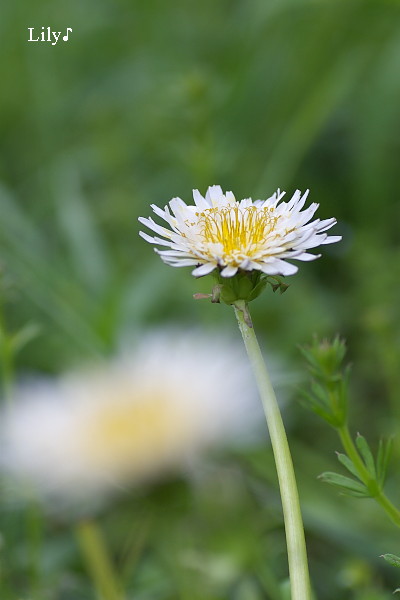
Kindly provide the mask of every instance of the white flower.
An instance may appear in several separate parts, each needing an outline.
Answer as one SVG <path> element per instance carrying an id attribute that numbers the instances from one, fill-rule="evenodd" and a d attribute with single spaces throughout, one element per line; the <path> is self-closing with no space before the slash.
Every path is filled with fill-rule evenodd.
<path id="1" fill-rule="evenodd" d="M 152 204 L 153 211 L 168 223 L 169 228 L 158 225 L 153 219 L 140 217 L 139 221 L 162 237 L 152 237 L 141 231 L 141 236 L 150 243 L 169 247 L 169 250 L 156 250 L 164 262 L 172 266 L 196 266 L 192 273 L 196 276 L 204 276 L 219 267 L 222 277 L 232 277 L 240 270 L 250 271 L 257 270 L 270 275 L 292 275 L 299 269 L 285 260 L 292 259 L 304 261 L 312 260 L 321 256 L 311 254 L 306 251 L 324 244 L 338 242 L 342 236 L 329 236 L 324 232 L 337 223 L 334 218 L 310 221 L 319 205 L 314 203 L 302 212 L 308 193 L 297 191 L 289 202 L 280 202 L 285 193 L 278 191 L 266 200 L 236 200 L 232 192 L 223 193 L 220 186 L 210 186 L 204 198 L 197 190 L 193 190 L 194 205 L 188 205 L 179 198 L 173 198 L 163 210 Z"/>
<path id="2" fill-rule="evenodd" d="M 183 469 L 197 453 L 212 444 L 219 443 L 246 430 L 258 414 L 255 396 L 248 380 L 241 351 L 229 342 L 210 336 L 171 332 L 146 338 L 132 357 L 120 359 L 109 365 L 32 386 L 26 386 L 15 399 L 12 413 L 2 415 L 1 445 L 2 465 L 8 472 L 32 485 L 49 498 L 90 498 L 110 492 L 130 483 L 140 482 L 171 470 Z"/>

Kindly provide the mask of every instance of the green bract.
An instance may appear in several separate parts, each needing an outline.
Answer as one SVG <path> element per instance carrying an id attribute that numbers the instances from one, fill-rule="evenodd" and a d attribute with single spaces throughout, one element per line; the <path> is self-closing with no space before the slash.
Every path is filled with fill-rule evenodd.
<path id="1" fill-rule="evenodd" d="M 288 285 L 282 282 L 281 278 L 274 276 L 268 276 L 258 271 L 239 271 L 236 275 L 229 279 L 223 277 L 218 273 L 213 274 L 217 282 L 213 289 L 213 302 L 222 302 L 231 305 L 240 300 L 242 300 L 247 303 L 257 298 L 268 284 L 271 286 L 274 292 L 278 290 L 282 293 L 288 288 Z"/>

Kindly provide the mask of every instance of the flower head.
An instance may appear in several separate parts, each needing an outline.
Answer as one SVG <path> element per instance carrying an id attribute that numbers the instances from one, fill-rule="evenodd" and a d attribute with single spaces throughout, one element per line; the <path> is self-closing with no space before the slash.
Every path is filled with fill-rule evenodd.
<path id="1" fill-rule="evenodd" d="M 220 186 L 210 186 L 204 198 L 197 189 L 193 191 L 194 205 L 188 205 L 179 198 L 173 198 L 163 210 L 152 204 L 153 211 L 168 224 L 169 228 L 159 225 L 151 218 L 140 217 L 139 221 L 161 237 L 152 237 L 143 232 L 139 233 L 145 240 L 157 246 L 168 246 L 168 250 L 156 250 L 164 262 L 172 266 L 194 266 L 193 275 L 203 276 L 218 268 L 222 277 L 233 277 L 239 271 L 259 271 L 269 275 L 292 275 L 299 269 L 286 259 L 308 261 L 320 257 L 306 251 L 318 246 L 339 241 L 341 236 L 328 236 L 325 232 L 337 223 L 334 218 L 310 221 L 319 205 L 314 203 L 302 211 L 309 192 L 296 191 L 290 202 L 280 202 L 285 193 L 278 191 L 268 199 L 254 201 L 250 199 L 236 200 L 232 192 L 223 193 Z"/>
<path id="2" fill-rule="evenodd" d="M 13 409 L 10 414 L 3 414 L 1 431 L 2 465 L 7 471 L 37 488 L 47 497 L 61 499 L 88 498 L 113 492 L 123 486 L 153 478 L 166 472 L 180 470 L 189 464 L 192 457 L 210 445 L 215 445 L 247 429 L 256 415 L 253 410 L 251 389 L 240 351 L 227 341 L 194 333 L 185 335 L 173 331 L 146 337 L 132 356 L 121 358 L 111 364 L 34 385 L 28 385 L 16 395 Z"/>

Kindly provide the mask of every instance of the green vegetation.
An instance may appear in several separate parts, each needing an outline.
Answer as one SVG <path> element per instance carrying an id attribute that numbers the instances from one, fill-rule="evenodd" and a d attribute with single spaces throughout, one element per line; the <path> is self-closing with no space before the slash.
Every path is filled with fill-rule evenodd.
<path id="1" fill-rule="evenodd" d="M 252 304 L 252 315 L 263 348 L 284 357 L 290 374 L 278 389 L 288 400 L 282 409 L 298 480 L 315 595 L 319 600 L 384 600 L 399 586 L 399 572 L 379 557 L 400 555 L 400 533 L 373 499 L 348 497 L 317 479 L 321 473 L 348 475 L 345 462 L 339 465 L 334 452 L 342 449 L 334 431 L 295 401 L 308 377 L 298 345 L 308 344 L 313 337 L 345 337 L 352 367 L 349 404 L 351 439 L 368 439 L 367 450 L 357 446 L 366 464 L 370 452 L 377 457 L 381 439 L 393 438 L 392 456 L 387 468 L 385 493 L 399 508 L 400 340 L 399 232 L 400 204 L 398 193 L 400 99 L 399 54 L 400 3 L 396 0 L 257 0 L 253 2 L 85 0 L 71 2 L 24 0 L 4 5 L 0 24 L 2 72 L 0 102 L 0 237 L 1 298 L 0 347 L 4 402 L 10 397 L 14 375 L 57 374 L 97 357 L 110 356 L 150 327 L 172 323 L 238 332 L 230 307 L 193 300 L 193 293 L 210 293 L 213 278 L 193 279 L 189 269 L 167 268 L 138 235 L 138 215 L 150 215 L 150 203 L 163 205 L 176 195 L 188 201 L 192 189 L 217 184 L 241 197 L 267 198 L 279 187 L 290 195 L 297 188 L 310 188 L 310 200 L 320 203 L 318 218 L 337 217 L 334 234 L 343 234 L 343 243 L 323 247 L 323 257 L 313 264 L 299 264 L 299 273 L 284 280 L 290 287 L 284 294 L 273 294 L 270 287 Z M 261 439 L 258 443 L 216 456 L 201 475 L 201 485 L 177 479 L 126 494 L 100 513 L 98 521 L 129 600 L 287 600 L 285 543 L 276 474 L 270 447 Z M 16 500 L 8 480 L 2 484 L 0 522 L 0 600 L 93 600 L 96 596 L 68 519 L 45 517 L 38 506 Z M 28 27 L 73 30 L 67 43 L 28 43 Z"/>

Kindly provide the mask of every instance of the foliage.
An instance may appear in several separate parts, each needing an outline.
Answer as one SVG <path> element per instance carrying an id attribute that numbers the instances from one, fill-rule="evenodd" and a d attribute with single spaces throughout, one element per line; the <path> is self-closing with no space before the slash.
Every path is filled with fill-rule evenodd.
<path id="1" fill-rule="evenodd" d="M 272 294 L 270 287 L 255 301 L 252 316 L 271 354 L 282 355 L 289 366 L 281 394 L 288 399 L 285 412 L 304 512 L 315 593 L 320 600 L 379 600 L 388 597 L 396 586 L 396 573 L 378 557 L 399 547 L 398 534 L 373 500 L 339 499 L 316 479 L 319 473 L 336 469 L 329 457 L 335 443 L 332 430 L 296 405 L 292 383 L 301 368 L 295 349 L 314 333 L 331 338 L 338 332 L 347 340 L 352 367 L 352 404 L 346 411 L 376 452 L 373 461 L 365 441 L 357 440 L 363 465 L 382 487 L 389 451 L 378 440 L 393 437 L 393 465 L 398 459 L 400 326 L 398 273 L 400 205 L 397 200 L 400 94 L 398 71 L 400 7 L 396 0 L 299 0 L 232 2 L 89 0 L 67 3 L 23 0 L 3 6 L 0 28 L 2 43 L 2 92 L 0 96 L 0 180 L 1 354 L 16 353 L 13 368 L 18 376 L 61 372 L 95 357 L 110 355 L 151 325 L 175 321 L 187 326 L 235 328 L 231 307 L 192 301 L 193 294 L 210 292 L 210 280 L 193 280 L 188 272 L 163 266 L 138 236 L 137 218 L 154 202 L 160 205 L 177 195 L 189 200 L 191 190 L 217 183 L 241 197 L 265 198 L 280 189 L 311 188 L 310 200 L 320 202 L 319 216 L 336 216 L 344 242 L 325 250 L 322 260 L 302 266 L 285 294 Z M 286 566 L 276 478 L 270 453 L 264 441 L 214 458 L 210 471 L 195 485 L 180 481 L 136 491 L 98 516 L 116 564 L 126 579 L 128 592 L 137 600 L 187 598 L 284 599 Z M 68 522 L 45 518 L 39 509 L 16 501 L 10 484 L 4 481 L 0 519 L 2 566 L 0 593 L 1 599 L 72 600 L 95 598 Z M 28 27 L 73 28 L 68 43 L 28 43 Z M 338 418 L 322 401 L 319 377 L 314 373 L 314 411 Z M 355 479 L 354 465 L 340 453 L 341 464 L 350 472 L 353 491 L 364 494 L 365 482 Z M 397 491 L 396 475 L 389 465 L 384 491 L 395 500 Z M 338 404 L 344 418 L 345 398 L 339 389 Z"/>

